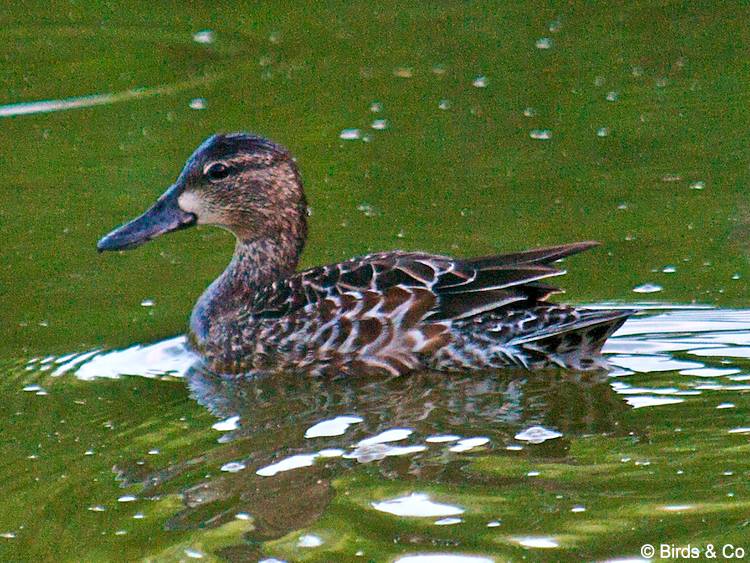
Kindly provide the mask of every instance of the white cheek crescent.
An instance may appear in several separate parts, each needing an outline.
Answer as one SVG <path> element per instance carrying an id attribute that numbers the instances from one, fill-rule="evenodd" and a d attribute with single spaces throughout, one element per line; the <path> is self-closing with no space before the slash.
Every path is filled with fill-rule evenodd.
<path id="1" fill-rule="evenodd" d="M 194 192 L 183 192 L 178 198 L 178 205 L 183 211 L 194 214 L 197 218 L 198 224 L 203 224 L 210 223 L 210 213 L 205 213 L 201 200 Z"/>

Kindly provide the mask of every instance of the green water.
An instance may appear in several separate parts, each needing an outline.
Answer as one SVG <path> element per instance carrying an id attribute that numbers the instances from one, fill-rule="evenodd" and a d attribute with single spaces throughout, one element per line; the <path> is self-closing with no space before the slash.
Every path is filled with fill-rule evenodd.
<path id="1" fill-rule="evenodd" d="M 743 2 L 557 2 L 541 3 L 404 2 L 108 3 L 27 2 L 0 11 L 0 241 L 0 483 L 0 559 L 11 561 L 229 560 L 391 561 L 417 554 L 460 554 L 494 560 L 602 560 L 639 557 L 642 544 L 750 547 L 750 398 L 750 341 L 748 227 L 748 8 Z M 183 333 L 194 300 L 228 262 L 232 240 L 222 231 L 198 228 L 170 235 L 133 252 L 98 256 L 94 244 L 102 234 L 145 209 L 172 181 L 195 146 L 213 131 L 255 131 L 288 146 L 298 159 L 313 212 L 305 267 L 391 247 L 470 256 L 587 239 L 600 240 L 603 248 L 567 262 L 566 300 L 577 303 L 659 303 L 672 311 L 647 313 L 629 322 L 608 349 L 616 369 L 608 379 L 557 372 L 410 377 L 401 380 L 312 382 L 288 378 L 232 385 L 193 369 L 180 340 L 157 343 Z M 338 436 L 304 437 L 311 426 L 345 415 L 361 418 Z M 516 437 L 536 425 L 562 435 L 535 445 Z M 445 434 L 482 439 L 466 450 L 427 438 Z M 390 430 L 402 431 L 399 441 L 367 446 L 358 442 Z M 440 516 L 393 515 L 393 507 L 434 507 Z M 287 459 L 306 466 L 273 473 L 268 467 Z M 239 416 L 238 429 L 215 430 L 214 423 Z M 642 284 L 657 284 L 661 292 L 633 293 Z M 359 139 L 340 139 L 343 129 L 360 129 Z M 687 310 L 674 307 L 697 304 L 713 308 Z"/>

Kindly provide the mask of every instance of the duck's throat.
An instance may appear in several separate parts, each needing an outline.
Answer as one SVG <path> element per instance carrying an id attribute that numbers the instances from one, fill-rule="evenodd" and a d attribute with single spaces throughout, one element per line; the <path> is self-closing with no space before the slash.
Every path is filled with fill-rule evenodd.
<path id="1" fill-rule="evenodd" d="M 265 238 L 251 241 L 237 241 L 234 254 L 230 263 L 223 273 L 207 288 L 196 304 L 191 317 L 190 327 L 193 344 L 200 346 L 208 339 L 213 327 L 218 324 L 231 322 L 244 312 L 250 311 L 256 293 L 262 288 L 293 273 L 298 263 L 301 246 L 282 239 Z"/>

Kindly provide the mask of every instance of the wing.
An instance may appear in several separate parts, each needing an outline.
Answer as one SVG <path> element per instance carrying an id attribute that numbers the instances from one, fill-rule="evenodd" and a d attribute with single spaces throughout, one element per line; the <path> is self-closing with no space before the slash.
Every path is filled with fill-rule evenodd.
<path id="1" fill-rule="evenodd" d="M 310 304 L 341 296 L 364 297 L 373 302 L 368 310 L 378 306 L 385 313 L 390 309 L 389 298 L 401 301 L 406 298 L 402 290 L 417 297 L 419 320 L 432 321 L 463 319 L 505 307 L 526 305 L 531 306 L 561 291 L 540 281 L 566 272 L 550 265 L 554 261 L 588 249 L 599 244 L 591 241 L 537 249 L 517 253 L 466 259 L 456 259 L 443 256 L 412 252 L 391 252 L 374 254 L 304 271 L 265 287 L 257 293 L 247 313 L 260 318 L 279 318 L 290 314 Z"/>

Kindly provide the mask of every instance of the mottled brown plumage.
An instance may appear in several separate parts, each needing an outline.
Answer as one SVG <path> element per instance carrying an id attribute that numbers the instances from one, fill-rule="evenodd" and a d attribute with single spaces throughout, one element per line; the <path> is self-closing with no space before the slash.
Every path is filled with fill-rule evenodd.
<path id="1" fill-rule="evenodd" d="M 237 238 L 234 256 L 226 270 L 201 296 L 192 314 L 190 341 L 216 371 L 236 373 L 292 371 L 316 375 L 369 374 L 399 374 L 421 369 L 452 371 L 520 366 L 530 368 L 557 366 L 587 369 L 602 366 L 601 345 L 628 317 L 629 311 L 593 311 L 548 303 L 546 299 L 558 290 L 541 281 L 564 273 L 550 263 L 590 248 L 597 243 L 583 242 L 510 254 L 465 259 L 415 252 L 383 252 L 294 273 L 307 233 L 305 199 L 297 167 L 286 149 L 265 139 L 244 133 L 212 136 L 193 153 L 176 182 L 148 212 L 99 241 L 99 250 L 128 249 L 160 234 L 196 223 L 214 224 L 232 231 Z"/>

